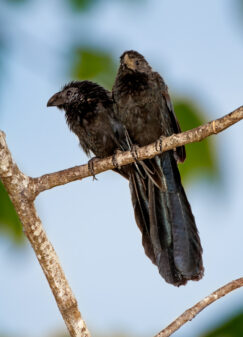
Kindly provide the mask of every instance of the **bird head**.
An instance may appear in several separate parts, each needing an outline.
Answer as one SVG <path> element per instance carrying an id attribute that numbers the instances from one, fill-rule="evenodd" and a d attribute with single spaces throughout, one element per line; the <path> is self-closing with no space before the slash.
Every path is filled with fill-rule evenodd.
<path id="1" fill-rule="evenodd" d="M 102 103 L 106 106 L 112 103 L 110 93 L 105 89 L 97 84 L 90 81 L 74 81 L 65 85 L 62 90 L 56 93 L 48 100 L 47 105 L 48 107 L 52 106 L 56 106 L 60 109 L 64 109 L 67 113 L 76 110 L 79 114 L 83 111 L 93 111 L 98 103 Z"/>
<path id="2" fill-rule="evenodd" d="M 68 105 L 82 100 L 82 94 L 81 94 L 79 89 L 77 86 L 73 86 L 74 83 L 71 83 L 67 85 L 62 90 L 56 93 L 49 99 L 47 103 L 47 107 L 54 106 L 56 106 L 61 109 Z"/>
<path id="3" fill-rule="evenodd" d="M 150 66 L 143 56 L 139 53 L 135 51 L 131 50 L 130 51 L 126 51 L 121 55 L 120 60 L 121 67 L 125 70 L 125 69 L 131 72 L 134 72 L 147 73 L 151 71 L 151 67 Z"/>

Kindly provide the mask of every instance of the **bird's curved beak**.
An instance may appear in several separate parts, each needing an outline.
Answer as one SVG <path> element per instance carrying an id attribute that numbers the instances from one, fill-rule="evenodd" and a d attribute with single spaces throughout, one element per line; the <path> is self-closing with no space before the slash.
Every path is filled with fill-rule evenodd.
<path id="1" fill-rule="evenodd" d="M 63 93 L 60 92 L 58 92 L 52 96 L 48 101 L 47 103 L 47 107 L 54 106 L 59 106 L 64 104 L 64 102 L 65 104 L 64 99 L 61 94 Z"/>

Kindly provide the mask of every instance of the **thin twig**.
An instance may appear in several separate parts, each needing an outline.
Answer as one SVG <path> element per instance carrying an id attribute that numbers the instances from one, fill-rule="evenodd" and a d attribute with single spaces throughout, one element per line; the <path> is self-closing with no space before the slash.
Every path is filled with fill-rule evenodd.
<path id="1" fill-rule="evenodd" d="M 151 144 L 137 149 L 137 160 L 143 160 L 147 158 L 151 158 L 160 153 L 189 143 L 198 142 L 214 134 L 217 134 L 239 121 L 243 118 L 243 105 L 237 109 L 221 118 L 218 119 L 188 131 L 163 138 L 162 151 L 156 146 L 157 142 Z M 114 163 L 114 156 L 98 160 L 95 161 L 93 165 L 93 173 L 90 172 L 88 164 L 74 167 L 42 176 L 37 178 L 33 178 L 34 190 L 34 197 L 38 195 L 41 192 L 57 186 L 63 185 L 73 181 L 79 180 L 95 174 L 96 175 L 102 172 L 115 168 Z M 120 151 L 115 157 L 118 167 L 134 162 L 134 157 L 130 151 L 121 153 Z"/>
<path id="2" fill-rule="evenodd" d="M 214 292 L 200 301 L 195 305 L 189 309 L 187 310 L 174 321 L 167 327 L 157 334 L 155 337 L 166 337 L 170 336 L 182 326 L 187 322 L 191 320 L 199 313 L 209 305 L 214 302 L 226 295 L 234 290 L 239 288 L 243 286 L 243 278 L 239 278 L 229 283 L 218 289 Z"/>

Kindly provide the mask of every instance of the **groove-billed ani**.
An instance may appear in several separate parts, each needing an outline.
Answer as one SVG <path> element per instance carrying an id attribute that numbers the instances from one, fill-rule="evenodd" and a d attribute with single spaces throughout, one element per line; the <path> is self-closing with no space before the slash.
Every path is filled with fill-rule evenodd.
<path id="1" fill-rule="evenodd" d="M 80 81 L 68 83 L 60 92 L 53 95 L 48 101 L 47 106 L 56 106 L 61 109 L 64 109 L 67 122 L 71 130 L 78 136 L 80 144 L 87 156 L 92 152 L 98 157 L 101 158 L 113 155 L 116 150 L 128 150 L 128 146 L 123 126 L 120 121 L 114 117 L 113 106 L 113 102 L 111 97 L 111 93 L 99 85 L 89 81 Z M 143 245 L 146 253 L 155 264 L 155 258 L 148 230 L 149 226 L 149 219 L 148 200 L 146 194 L 146 186 L 139 170 L 132 164 L 115 170 L 130 181 L 129 183 L 136 221 L 142 233 Z"/>
<path id="2" fill-rule="evenodd" d="M 154 255 L 149 256 L 154 263 L 154 257 L 160 273 L 167 282 L 178 286 L 184 284 L 189 280 L 199 280 L 203 275 L 202 249 L 194 218 L 181 181 L 176 161 L 185 161 L 185 147 L 179 147 L 173 151 L 166 152 L 150 160 L 145 161 L 146 165 L 150 170 L 150 177 L 152 174 L 156 184 L 150 179 L 145 179 L 145 200 L 149 200 L 149 226 L 141 232 L 148 232 L 153 248 Z M 155 141 L 162 136 L 168 136 L 174 133 L 180 133 L 180 127 L 175 116 L 166 85 L 160 75 L 152 69 L 143 56 L 135 51 L 127 51 L 120 57 L 120 65 L 113 89 L 114 109 L 115 115 L 127 129 L 132 144 L 142 146 L 147 145 Z M 143 209 L 143 204 L 140 203 L 140 213 L 147 214 L 147 207 Z"/>

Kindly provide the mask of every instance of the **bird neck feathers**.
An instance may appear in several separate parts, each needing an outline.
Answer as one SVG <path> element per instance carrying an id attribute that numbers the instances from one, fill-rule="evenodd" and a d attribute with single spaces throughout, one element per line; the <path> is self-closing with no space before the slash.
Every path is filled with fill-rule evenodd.
<path id="1" fill-rule="evenodd" d="M 121 94 L 125 94 L 138 92 L 144 90 L 149 87 L 148 86 L 148 81 L 149 79 L 147 74 L 146 73 L 136 72 L 127 72 L 127 73 L 118 75 L 117 82 L 118 91 L 123 93 Z"/>

